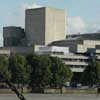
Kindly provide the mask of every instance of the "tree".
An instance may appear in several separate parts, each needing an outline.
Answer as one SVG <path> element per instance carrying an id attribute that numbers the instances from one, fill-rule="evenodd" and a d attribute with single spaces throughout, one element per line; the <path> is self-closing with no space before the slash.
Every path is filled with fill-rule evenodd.
<path id="1" fill-rule="evenodd" d="M 9 64 L 8 57 L 6 56 L 0 56 L 0 73 L 1 77 L 0 75 L 1 82 L 4 77 L 4 80 L 10 80 L 11 78 L 11 74 L 9 70 L 8 69 L 8 62 Z"/>
<path id="2" fill-rule="evenodd" d="M 95 84 L 97 84 L 98 78 L 97 71 L 97 67 L 96 58 L 97 57 L 94 56 L 90 57 L 89 65 L 86 67 L 84 71 L 81 79 L 81 83 L 84 85 L 89 85 L 87 86 L 91 87 Z"/>
<path id="3" fill-rule="evenodd" d="M 11 80 L 13 83 L 17 83 L 18 85 L 21 84 L 21 88 L 23 93 L 23 87 L 27 82 L 28 84 L 29 73 L 27 71 L 26 60 L 24 56 L 20 55 L 14 55 L 10 57 L 9 60 L 9 69 L 11 72 L 12 77 Z"/>
<path id="4" fill-rule="evenodd" d="M 97 84 L 100 85 L 100 62 L 98 61 L 96 61 L 96 65 L 97 75 Z"/>
<path id="5" fill-rule="evenodd" d="M 9 70 L 8 65 L 9 61 L 7 56 L 0 56 L 0 79 L 6 83 L 11 89 L 11 90 L 15 92 L 17 96 L 20 100 L 26 100 L 23 95 L 19 92 L 10 80 L 11 78 L 11 72 Z"/>
<path id="6" fill-rule="evenodd" d="M 30 87 L 32 88 L 32 92 L 36 92 L 34 93 L 38 92 L 43 93 L 44 92 L 44 88 L 49 85 L 49 84 L 51 77 L 51 71 L 50 70 L 51 64 L 50 60 L 48 56 L 39 56 L 31 54 L 27 56 L 27 59 L 28 63 L 31 67 L 30 82 Z"/>
<path id="7" fill-rule="evenodd" d="M 53 87 L 58 88 L 58 87 L 62 89 L 63 84 L 71 79 L 72 73 L 68 66 L 65 65 L 62 60 L 56 57 L 42 56 L 30 54 L 30 55 L 27 56 L 27 59 L 28 63 L 31 67 L 30 82 L 30 87 L 31 87 L 33 92 L 43 92 L 44 88 L 48 86 L 51 87 Z"/>
<path id="8" fill-rule="evenodd" d="M 59 87 L 61 90 L 62 93 L 62 88 L 63 84 L 71 79 L 72 75 L 72 73 L 68 66 L 64 64 L 62 60 L 60 58 L 54 57 L 50 57 L 52 64 L 51 70 L 52 76 L 51 81 L 51 85 L 56 88 Z"/>

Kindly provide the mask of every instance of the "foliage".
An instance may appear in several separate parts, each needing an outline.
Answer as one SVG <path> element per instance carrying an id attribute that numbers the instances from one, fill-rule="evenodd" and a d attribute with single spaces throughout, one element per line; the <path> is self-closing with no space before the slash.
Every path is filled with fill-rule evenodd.
<path id="1" fill-rule="evenodd" d="M 3 79 L 3 83 L 4 81 L 14 93 L 15 92 L 17 96 L 20 100 L 26 100 L 24 97 L 17 89 L 12 83 L 10 80 L 11 78 L 11 72 L 9 70 L 9 66 L 8 68 L 9 62 L 8 57 L 6 56 L 0 56 L 0 78 L 1 82 Z"/>
<path id="2" fill-rule="evenodd" d="M 26 64 L 26 60 L 24 56 L 20 55 L 13 55 L 15 56 L 11 56 L 9 59 L 9 70 L 11 70 L 12 80 L 12 82 L 16 83 L 20 84 L 19 83 L 23 84 L 27 83 L 28 79 L 28 76 Z"/>
<path id="3" fill-rule="evenodd" d="M 83 85 L 87 85 L 91 87 L 95 84 L 97 84 L 98 79 L 97 70 L 97 66 L 96 59 L 97 58 L 94 57 L 90 58 L 90 60 L 89 65 L 88 65 L 83 73 L 81 80 L 81 82 Z"/>
<path id="4" fill-rule="evenodd" d="M 28 63 L 31 67 L 30 81 L 30 85 L 32 88 L 32 92 L 34 89 L 34 92 L 40 92 L 37 90 L 41 90 L 39 91 L 43 92 L 43 87 L 44 89 L 46 85 L 47 86 L 49 83 L 51 75 L 50 69 L 51 65 L 50 60 L 47 56 L 40 56 L 32 55 L 28 55 L 27 59 L 28 61 Z"/>
<path id="5" fill-rule="evenodd" d="M 51 86 L 55 87 L 55 88 L 57 87 L 61 87 L 63 84 L 71 79 L 72 73 L 68 66 L 65 65 L 62 61 L 62 60 L 56 57 L 50 57 L 52 64 L 51 71 L 52 75 L 51 82 Z"/>
<path id="6" fill-rule="evenodd" d="M 27 84 L 31 88 L 33 92 L 44 92 L 44 88 L 49 87 L 55 87 L 55 88 L 59 87 L 59 88 L 63 86 L 63 85 L 66 81 L 70 81 L 72 74 L 68 66 L 65 65 L 62 60 L 56 57 L 43 56 L 31 54 L 26 56 L 20 55 L 13 55 L 8 57 L 4 56 L 0 56 L 0 73 L 2 73 L 7 80 L 6 83 L 7 81 L 10 85 L 12 84 L 8 82 L 11 82 L 12 82 L 16 84 L 23 84 L 21 85 Z M 11 87 L 12 89 L 14 88 L 12 87 Z"/>
<path id="7" fill-rule="evenodd" d="M 50 83 L 51 87 L 58 88 L 60 88 L 60 93 L 62 93 L 62 88 L 64 84 L 68 81 L 70 81 L 72 75 L 71 71 L 67 65 L 66 66 L 64 62 L 63 64 L 63 62 L 60 58 L 54 57 L 50 57 L 52 63 L 51 72 L 52 73 L 51 84 Z"/>
<path id="8" fill-rule="evenodd" d="M 98 61 L 97 60 L 96 64 L 97 76 L 97 84 L 98 82 L 100 86 L 100 62 Z"/>
<path id="9" fill-rule="evenodd" d="M 8 59 L 8 57 L 6 56 L 0 56 L 0 73 L 1 77 L 0 77 L 2 81 L 2 76 L 3 74 L 3 78 L 7 79 L 8 80 L 12 79 L 11 78 L 11 74 L 8 68 L 8 62 L 9 64 Z"/>

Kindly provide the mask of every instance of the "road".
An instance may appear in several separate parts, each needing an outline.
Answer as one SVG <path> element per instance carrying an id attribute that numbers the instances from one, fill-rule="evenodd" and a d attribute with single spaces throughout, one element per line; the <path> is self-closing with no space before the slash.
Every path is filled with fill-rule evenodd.
<path id="1" fill-rule="evenodd" d="M 27 94 L 29 95 L 25 95 L 26 99 L 27 100 L 100 100 L 100 96 L 97 97 L 95 94 L 84 95 L 82 94 L 71 94 L 73 95 L 69 94 L 65 94 L 63 95 L 57 94 Z M 15 96 L 17 95 L 11 94 L 0 94 L 0 100 L 20 100 Z"/>

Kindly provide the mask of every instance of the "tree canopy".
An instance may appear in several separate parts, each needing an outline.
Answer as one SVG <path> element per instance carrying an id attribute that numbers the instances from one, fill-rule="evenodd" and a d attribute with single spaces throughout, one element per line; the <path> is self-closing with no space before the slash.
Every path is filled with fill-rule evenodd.
<path id="1" fill-rule="evenodd" d="M 30 85 L 32 88 L 32 92 L 34 89 L 34 92 L 40 92 L 40 89 L 42 93 L 43 91 L 43 87 L 44 89 L 46 85 L 47 86 L 49 83 L 51 75 L 50 69 L 51 65 L 49 57 L 45 56 L 38 56 L 34 55 L 30 55 L 27 57 L 28 63 L 31 67 L 30 80 Z"/>
<path id="2" fill-rule="evenodd" d="M 62 86 L 63 84 L 71 79 L 72 75 L 72 73 L 68 66 L 64 64 L 62 60 L 60 58 L 54 57 L 50 57 L 52 63 L 50 64 L 52 64 L 51 69 L 52 76 L 51 81 L 51 86 L 52 84 L 55 88 L 58 87 Z"/>
<path id="3" fill-rule="evenodd" d="M 93 87 L 92 86 L 97 84 L 100 79 L 100 65 L 96 60 L 96 56 L 95 58 L 94 56 L 90 58 L 89 65 L 88 65 L 83 73 L 81 80 L 81 83 L 84 85 L 88 85 L 89 87 Z"/>
<path id="4" fill-rule="evenodd" d="M 17 88 L 12 84 L 20 84 L 23 86 L 20 88 L 23 88 L 24 84 L 25 84 L 30 87 L 31 91 L 36 93 L 37 92 L 41 92 L 43 93 L 45 88 L 52 88 L 50 87 L 57 88 L 61 88 L 65 82 L 69 81 L 71 79 L 72 73 L 68 66 L 66 66 L 60 58 L 40 55 L 39 55 L 30 54 L 26 56 L 20 55 L 14 55 L 7 57 L 9 56 L 0 56 L 0 72 L 1 78 L 5 79 L 5 81 L 12 89 L 18 96 L 21 95 L 22 98 L 22 96 L 20 93 L 19 95 Z"/>
<path id="5" fill-rule="evenodd" d="M 68 66 L 65 65 L 61 59 L 56 57 L 42 56 L 38 55 L 38 56 L 36 55 L 31 55 L 33 54 L 27 56 L 27 58 L 28 63 L 31 67 L 30 81 L 31 79 L 30 86 L 32 87 L 32 91 L 36 89 L 34 88 L 40 88 L 38 89 L 37 90 L 41 89 L 40 90 L 45 88 L 48 87 L 53 87 L 58 88 L 56 87 L 61 87 L 62 85 L 63 84 L 71 78 L 72 74 Z M 43 93 L 43 90 L 42 91 Z"/>
<path id="6" fill-rule="evenodd" d="M 1 81 L 5 82 L 9 87 L 10 89 L 11 87 L 11 90 L 15 92 L 17 96 L 20 100 L 26 100 L 24 97 L 17 89 L 11 81 L 11 73 L 9 69 L 9 61 L 7 56 L 0 56 L 0 77 Z"/>
<path id="7" fill-rule="evenodd" d="M 18 84 L 21 83 L 19 84 L 23 84 L 27 83 L 28 79 L 29 72 L 28 74 L 27 71 L 26 60 L 24 56 L 20 55 L 14 55 L 10 57 L 9 60 L 9 69 L 11 72 L 12 77 L 11 81 Z"/>

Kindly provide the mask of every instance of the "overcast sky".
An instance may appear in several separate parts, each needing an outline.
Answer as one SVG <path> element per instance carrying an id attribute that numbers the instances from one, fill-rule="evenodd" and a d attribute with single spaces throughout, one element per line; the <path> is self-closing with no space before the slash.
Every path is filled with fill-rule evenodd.
<path id="1" fill-rule="evenodd" d="M 20 26 L 24 27 L 24 13 L 26 8 L 35 8 L 45 6 L 53 7 L 58 8 L 65 9 L 67 14 L 68 22 L 68 28 L 67 32 L 70 34 L 75 34 L 81 32 L 79 33 L 92 32 L 96 32 L 100 30 L 100 0 L 0 0 L 0 42 L 1 40 L 0 45 L 2 45 L 2 27 L 5 26 L 12 26 L 12 25 L 16 26 Z"/>

